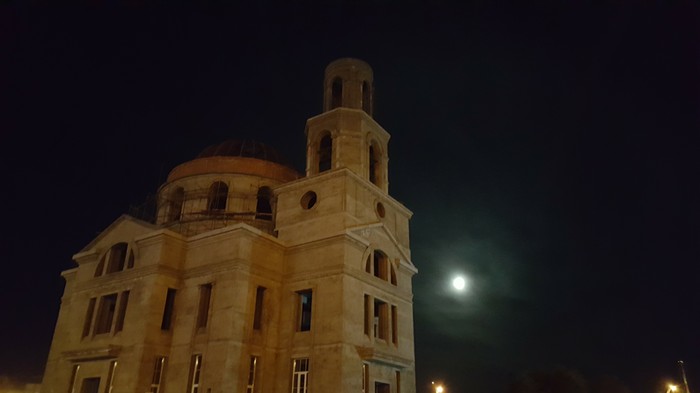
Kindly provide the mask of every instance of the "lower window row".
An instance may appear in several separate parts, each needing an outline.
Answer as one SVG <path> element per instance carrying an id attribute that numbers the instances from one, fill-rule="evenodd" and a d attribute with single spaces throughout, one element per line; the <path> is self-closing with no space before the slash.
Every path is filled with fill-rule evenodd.
<path id="1" fill-rule="evenodd" d="M 308 393 L 310 364 L 309 358 L 294 358 L 292 364 L 291 393 Z M 69 392 L 100 392 L 100 377 L 79 378 L 81 365 L 77 364 L 73 368 Z M 201 389 L 202 354 L 196 354 L 192 356 L 189 372 L 187 393 L 200 393 Z M 362 393 L 391 393 L 390 383 L 383 381 L 374 381 L 374 390 L 370 390 L 369 363 L 362 363 Z M 159 356 L 155 359 L 149 393 L 161 393 L 162 379 L 166 364 L 166 357 Z M 246 384 L 246 393 L 256 393 L 256 377 L 259 360 L 259 356 L 249 356 L 249 366 Z M 114 380 L 114 374 L 117 367 L 117 360 L 109 363 L 109 371 L 107 377 L 107 391 L 111 391 Z M 396 393 L 400 393 L 401 385 L 401 376 L 399 371 L 395 371 Z M 76 383 L 81 380 L 79 391 Z"/>

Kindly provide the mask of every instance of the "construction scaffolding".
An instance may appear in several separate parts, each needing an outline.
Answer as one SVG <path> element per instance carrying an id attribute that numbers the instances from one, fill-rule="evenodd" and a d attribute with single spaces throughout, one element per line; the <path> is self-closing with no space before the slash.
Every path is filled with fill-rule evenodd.
<path id="1" fill-rule="evenodd" d="M 223 183 L 215 184 L 208 188 L 185 191 L 182 187 L 168 193 L 162 192 L 159 196 L 151 194 L 147 198 L 145 202 L 129 209 L 129 215 L 142 220 L 173 230 L 186 236 L 190 236 L 239 223 L 245 223 L 266 233 L 276 236 L 273 209 L 275 203 L 271 190 L 267 187 L 262 187 L 255 193 L 229 192 L 228 186 Z"/>

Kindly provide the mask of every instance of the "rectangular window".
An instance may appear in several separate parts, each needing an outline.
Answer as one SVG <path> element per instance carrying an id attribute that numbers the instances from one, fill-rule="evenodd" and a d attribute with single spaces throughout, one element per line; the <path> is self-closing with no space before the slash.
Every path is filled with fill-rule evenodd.
<path id="1" fill-rule="evenodd" d="M 401 376 L 400 371 L 395 371 L 396 381 L 396 393 L 400 393 L 401 391 Z"/>
<path id="2" fill-rule="evenodd" d="M 199 393 L 200 382 L 200 378 L 202 359 L 202 354 L 196 354 L 192 356 L 190 371 L 190 374 L 188 392 L 191 393 Z"/>
<path id="3" fill-rule="evenodd" d="M 197 322 L 197 328 L 204 328 L 207 326 L 212 288 L 212 284 L 208 283 L 200 286 L 200 298 L 198 311 Z"/>
<path id="4" fill-rule="evenodd" d="M 297 293 L 298 295 L 298 313 L 299 317 L 298 326 L 298 331 L 309 331 L 311 328 L 312 304 L 312 290 L 305 290 Z"/>
<path id="5" fill-rule="evenodd" d="M 251 356 L 250 359 L 249 372 L 246 393 L 254 393 L 255 391 L 256 370 L 257 366 L 257 357 L 255 356 Z"/>
<path id="6" fill-rule="evenodd" d="M 125 316 L 129 298 L 129 291 L 123 291 L 121 295 L 119 303 L 119 312 L 118 310 L 115 326 L 115 333 L 123 330 Z"/>
<path id="7" fill-rule="evenodd" d="M 369 381 L 369 375 L 368 364 L 363 362 L 362 367 L 362 393 L 370 393 L 366 390 L 368 389 Z"/>
<path id="8" fill-rule="evenodd" d="M 388 274 L 387 276 L 387 272 L 388 258 L 382 251 L 376 250 L 373 255 L 374 273 L 375 276 L 384 280 L 387 280 Z"/>
<path id="9" fill-rule="evenodd" d="M 84 378 L 81 385 L 80 393 L 99 393 L 100 379 L 99 377 L 91 377 L 89 378 Z"/>
<path id="10" fill-rule="evenodd" d="M 89 301 L 88 308 L 86 314 L 86 316 L 83 328 L 82 337 L 85 337 L 89 335 L 92 324 L 92 322 L 94 314 L 94 310 L 96 302 L 96 298 L 91 298 Z"/>
<path id="11" fill-rule="evenodd" d="M 152 380 L 149 393 L 160 393 L 161 389 L 161 382 L 165 364 L 166 358 L 161 356 L 157 356 L 155 361 Z"/>
<path id="12" fill-rule="evenodd" d="M 380 339 L 386 340 L 388 332 L 387 330 L 388 324 L 387 325 L 388 313 L 388 304 L 375 298 L 374 303 L 374 337 Z"/>
<path id="13" fill-rule="evenodd" d="M 253 329 L 257 330 L 261 329 L 262 316 L 263 308 L 264 293 L 266 288 L 258 286 L 256 291 L 255 306 L 254 314 Z"/>
<path id="14" fill-rule="evenodd" d="M 379 382 L 375 382 L 375 393 L 390 393 L 390 385 L 386 383 Z"/>
<path id="15" fill-rule="evenodd" d="M 107 379 L 107 384 L 104 393 L 111 393 L 113 388 L 113 384 L 115 371 L 117 366 L 117 361 L 111 361 L 109 367 L 109 369 Z"/>
<path id="16" fill-rule="evenodd" d="M 391 307 L 391 312 L 392 340 L 393 344 L 398 345 L 398 336 L 397 327 L 398 323 L 397 316 L 397 308 L 394 304 Z"/>
<path id="17" fill-rule="evenodd" d="M 308 389 L 309 363 L 309 358 L 301 358 L 299 359 L 293 359 L 293 367 L 292 388 L 291 393 L 307 393 Z"/>
<path id="18" fill-rule="evenodd" d="M 95 334 L 109 333 L 111 330 L 115 312 L 117 300 L 117 293 L 104 296 L 100 299 L 95 326 Z"/>
<path id="19" fill-rule="evenodd" d="M 370 296 L 365 294 L 364 297 L 364 334 L 368 336 L 370 335 L 371 323 L 371 317 L 370 319 L 371 311 L 370 312 L 371 304 L 371 300 Z"/>
<path id="20" fill-rule="evenodd" d="M 169 330 L 171 325 L 174 308 L 174 305 L 176 290 L 168 287 L 167 291 L 162 320 L 161 325 L 161 330 Z"/>

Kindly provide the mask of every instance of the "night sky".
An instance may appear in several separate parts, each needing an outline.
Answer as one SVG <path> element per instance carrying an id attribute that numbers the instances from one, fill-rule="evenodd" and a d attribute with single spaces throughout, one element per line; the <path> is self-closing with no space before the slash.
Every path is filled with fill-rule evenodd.
<path id="1" fill-rule="evenodd" d="M 0 178 L 4 228 L 0 251 L 4 281 L 0 288 L 0 374 L 30 380 L 41 379 L 64 286 L 60 272 L 74 266 L 71 257 L 131 206 L 140 204 L 159 187 L 172 167 L 195 157 L 206 146 L 233 138 L 250 138 L 277 147 L 302 171 L 304 166 L 306 119 L 321 112 L 323 72 L 329 62 L 340 57 L 358 57 L 373 66 L 375 81 L 375 118 L 392 136 L 389 147 L 390 194 L 414 212 L 411 224 L 412 258 L 420 273 L 413 279 L 418 392 L 426 392 L 431 380 L 443 380 L 451 392 L 503 393 L 511 382 L 530 371 L 565 368 L 593 381 L 605 375 L 616 376 L 636 393 L 661 393 L 667 380 L 681 381 L 677 360 L 684 359 L 691 389 L 700 390 L 700 162 L 700 4 L 688 2 L 651 1 L 528 6 L 486 1 L 413 3 L 387 0 L 374 2 L 332 1 L 319 8 L 300 0 L 280 8 L 270 1 L 238 8 L 205 1 L 196 7 L 169 7 L 109 1 L 66 7 L 11 3 L 0 6 Z M 462 295 L 448 290 L 454 274 L 467 275 L 469 287 Z"/>

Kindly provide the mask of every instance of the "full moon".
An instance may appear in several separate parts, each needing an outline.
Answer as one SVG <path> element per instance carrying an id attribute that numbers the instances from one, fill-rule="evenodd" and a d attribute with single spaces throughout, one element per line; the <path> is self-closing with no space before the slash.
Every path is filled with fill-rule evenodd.
<path id="1" fill-rule="evenodd" d="M 466 282 L 464 278 L 460 276 L 453 278 L 452 284 L 455 289 L 459 291 L 464 290 L 465 286 L 466 286 Z"/>

